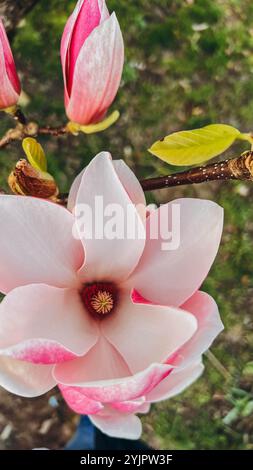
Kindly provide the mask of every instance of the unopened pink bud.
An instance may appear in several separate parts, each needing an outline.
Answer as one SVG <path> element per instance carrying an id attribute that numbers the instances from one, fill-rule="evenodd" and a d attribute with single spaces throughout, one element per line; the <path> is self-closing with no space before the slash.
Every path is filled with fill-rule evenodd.
<path id="1" fill-rule="evenodd" d="M 0 109 L 4 109 L 15 105 L 18 101 L 21 90 L 20 82 L 17 74 L 15 65 L 11 49 L 2 20 L 0 19 Z"/>
<path id="2" fill-rule="evenodd" d="M 102 120 L 113 101 L 117 93 L 121 79 L 124 60 L 124 44 L 119 24 L 115 14 L 110 15 L 104 0 L 79 0 L 74 11 L 68 20 L 62 37 L 61 50 L 61 56 L 65 88 L 65 106 L 67 115 L 71 121 L 84 125 L 98 122 Z"/>

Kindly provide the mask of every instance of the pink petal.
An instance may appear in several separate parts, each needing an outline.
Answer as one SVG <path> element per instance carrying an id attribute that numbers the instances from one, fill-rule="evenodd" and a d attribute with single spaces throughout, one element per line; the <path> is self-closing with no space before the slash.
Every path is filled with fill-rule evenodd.
<path id="1" fill-rule="evenodd" d="M 147 401 L 152 402 L 157 402 L 162 400 L 166 400 L 175 396 L 182 392 L 198 379 L 203 372 L 204 368 L 203 364 L 200 361 L 199 363 L 195 363 L 186 368 L 180 369 L 174 369 L 171 374 L 158 384 L 146 397 Z"/>
<path id="2" fill-rule="evenodd" d="M 139 209 L 140 216 L 145 220 L 146 218 L 146 214 L 147 213 L 143 214 L 146 204 L 145 195 L 139 182 L 132 170 L 129 168 L 123 160 L 112 160 L 112 163 L 115 170 L 119 179 L 131 200 L 136 206 L 140 206 Z M 75 179 L 70 189 L 68 200 L 68 210 L 73 211 L 75 205 L 78 192 L 86 167 L 78 175 Z M 143 208 L 140 207 L 143 206 Z"/>
<path id="3" fill-rule="evenodd" d="M 85 362 L 85 370 L 80 368 L 81 363 L 81 359 L 75 359 L 72 363 L 59 364 L 55 366 L 54 373 L 55 380 L 59 383 L 77 386 L 82 388 L 82 393 L 90 399 L 104 403 L 110 403 L 133 400 L 145 395 L 150 391 L 173 370 L 173 367 L 165 364 L 154 364 L 144 371 L 133 376 L 130 375 L 120 379 L 108 380 L 96 379 L 96 373 L 94 363 Z M 107 359 L 100 355 L 100 360 L 103 360 L 103 365 L 110 357 L 108 354 Z M 94 358 L 87 354 L 91 360 Z M 73 370 L 73 366 L 78 370 Z"/>
<path id="4" fill-rule="evenodd" d="M 141 397 L 137 400 L 128 401 L 120 402 L 115 402 L 110 405 L 112 408 L 122 413 L 135 413 L 139 411 L 143 406 L 143 405 L 145 402 L 145 397 Z"/>
<path id="5" fill-rule="evenodd" d="M 90 414 L 95 414 L 103 409 L 103 405 L 100 403 L 89 399 L 82 393 L 80 388 L 74 387 L 68 387 L 63 385 L 59 385 L 60 390 L 65 400 L 70 408 L 76 413 L 85 415 Z"/>
<path id="6" fill-rule="evenodd" d="M 212 201 L 193 199 L 180 199 L 164 205 L 152 212 L 147 220 L 147 242 L 144 252 L 137 268 L 129 281 L 129 286 L 135 288 L 143 297 L 152 302 L 167 305 L 180 306 L 197 290 L 207 275 L 217 253 L 222 232 L 223 222 L 223 209 Z M 156 240 L 152 232 L 161 224 L 166 231 L 172 229 L 172 204 L 180 205 L 180 243 L 178 248 L 170 251 L 162 249 L 164 241 L 160 235 Z"/>
<path id="7" fill-rule="evenodd" d="M 148 414 L 150 412 L 151 404 L 147 402 L 145 402 L 138 410 L 138 414 Z"/>
<path id="8" fill-rule="evenodd" d="M 105 338 L 101 337 L 97 343 L 86 355 L 81 358 L 56 366 L 55 371 L 55 377 L 58 382 L 64 384 L 77 384 L 85 382 L 93 382 L 113 379 L 128 376 L 130 372 L 126 364 L 121 356 Z"/>
<path id="9" fill-rule="evenodd" d="M 68 69 L 67 67 L 69 59 L 68 54 L 68 50 L 71 37 L 72 33 L 75 23 L 77 17 L 80 10 L 81 3 L 85 0 L 79 0 L 77 4 L 75 9 L 70 17 L 69 17 L 67 22 L 65 26 L 61 41 L 61 47 L 60 51 L 62 67 L 63 71 L 64 85 L 65 105 L 67 106 L 69 101 L 68 86 L 67 79 Z"/>
<path id="10" fill-rule="evenodd" d="M 19 98 L 20 93 L 21 89 L 20 83 L 17 74 L 13 57 L 12 53 L 6 33 L 1 18 L 0 19 L 0 81 L 1 85 L 0 90 L 0 109 L 6 108 L 16 104 Z"/>
<path id="11" fill-rule="evenodd" d="M 85 254 L 85 262 L 79 273 L 80 277 L 83 282 L 91 282 L 100 280 L 113 281 L 119 282 L 121 280 L 126 279 L 136 266 L 144 249 L 145 241 L 145 229 L 136 209 L 126 192 L 119 179 L 116 173 L 109 153 L 103 152 L 94 158 L 85 171 L 82 178 L 77 197 L 76 216 L 80 210 L 81 219 L 77 225 L 77 230 L 84 246 Z M 113 218 L 115 223 L 115 212 L 104 218 L 103 215 L 108 208 L 118 211 L 120 210 L 120 223 L 117 223 L 117 227 L 122 233 L 116 233 L 115 238 L 110 239 L 105 231 L 107 226 Z M 85 216 L 85 225 L 83 222 L 84 215 L 82 205 L 86 205 L 92 212 L 92 217 Z M 98 220 L 97 227 L 101 226 L 101 231 L 96 234 L 94 230 L 94 220 Z M 130 234 L 133 238 L 127 237 L 127 231 L 131 230 Z M 84 229 L 85 233 L 80 232 Z"/>
<path id="12" fill-rule="evenodd" d="M 73 212 L 76 204 L 77 195 L 82 181 L 82 178 L 86 169 L 85 167 L 76 177 L 73 182 L 70 189 L 68 198 L 68 202 L 67 207 L 69 211 Z"/>
<path id="13" fill-rule="evenodd" d="M 217 305 L 212 297 L 203 292 L 196 292 L 182 307 L 183 309 L 192 313 L 198 321 L 198 329 L 191 339 L 180 349 L 179 354 L 180 365 L 185 367 L 187 365 L 199 359 L 203 353 L 209 349 L 214 340 L 224 328 L 219 313 Z M 173 362 L 175 365 L 176 361 Z"/>
<path id="14" fill-rule="evenodd" d="M 71 94 L 72 85 L 75 66 L 79 53 L 85 41 L 95 28 L 100 25 L 101 19 L 101 13 L 98 0 L 86 0 L 80 3 L 82 3 L 72 31 L 71 40 L 69 46 L 69 63 L 68 82 L 68 86 L 69 94 Z M 104 6 L 107 11 L 106 20 L 110 16 L 105 4 L 103 1 Z"/>
<path id="15" fill-rule="evenodd" d="M 104 21 L 110 16 L 104 0 L 79 0 L 72 14 L 67 21 L 62 37 L 61 46 L 61 57 L 65 86 L 65 93 L 66 103 L 68 103 L 69 98 L 68 87 L 71 91 L 73 76 L 73 70 L 72 73 L 71 81 L 67 80 L 69 72 L 70 61 L 74 65 L 84 42 L 87 37 L 93 30 L 93 25 L 97 26 Z M 73 61 L 70 51 L 70 46 L 74 44 L 75 61 Z M 91 11 L 96 13 L 95 19 L 87 10 L 87 5 Z M 74 34 L 78 22 L 78 37 Z"/>
<path id="16" fill-rule="evenodd" d="M 51 390 L 56 384 L 56 383 L 52 375 L 52 366 L 46 365 L 36 365 L 29 363 L 16 360 L 12 358 L 0 356 L 0 386 L 12 393 L 25 397 L 37 397 Z"/>
<path id="17" fill-rule="evenodd" d="M 112 437 L 135 440 L 140 438 L 142 433 L 142 425 L 140 419 L 133 414 L 125 415 L 120 414 L 122 413 L 114 413 L 109 411 L 107 412 L 103 410 L 100 414 L 90 416 L 90 419 L 97 428 L 108 436 Z"/>
<path id="18" fill-rule="evenodd" d="M 148 304 L 134 304 L 131 299 L 129 293 L 122 292 L 117 310 L 110 316 L 101 323 L 101 328 L 104 334 L 124 358 L 132 373 L 136 373 L 147 368 L 150 364 L 155 363 L 163 362 L 172 354 L 191 338 L 197 329 L 197 323 L 194 316 L 185 311 L 170 307 Z"/>
<path id="19" fill-rule="evenodd" d="M 110 18 L 105 21 L 96 28 L 93 31 L 84 43 L 79 53 L 75 66 L 71 95 L 67 105 L 66 111 L 69 119 L 80 124 L 87 124 L 99 121 L 105 113 L 113 101 L 118 90 L 121 78 L 124 60 L 124 45 L 120 27 L 115 14 L 113 13 Z"/>
<path id="20" fill-rule="evenodd" d="M 137 178 L 134 173 L 126 164 L 123 160 L 113 160 L 113 165 L 118 176 L 128 195 L 131 200 L 137 207 L 138 212 L 143 221 L 147 220 L 146 219 L 146 200 L 144 192 Z"/>
<path id="21" fill-rule="evenodd" d="M 0 195 L 0 218 L 1 222 L 0 241 L 0 291 L 6 293 L 12 289 L 19 286 L 32 283 L 44 283 L 60 287 L 70 287 L 79 285 L 76 273 L 83 261 L 83 249 L 80 242 L 74 239 L 72 232 L 74 221 L 73 215 L 63 207 L 47 201 L 29 197 L 11 196 Z"/>
<path id="22" fill-rule="evenodd" d="M 29 362 L 47 364 L 61 362 L 72 359 L 78 355 L 83 355 L 91 349 L 98 340 L 98 329 L 96 324 L 85 310 L 76 290 L 56 288 L 37 284 L 18 288 L 9 293 L 0 304 L 0 355 L 9 355 L 17 359 L 24 360 Z"/>

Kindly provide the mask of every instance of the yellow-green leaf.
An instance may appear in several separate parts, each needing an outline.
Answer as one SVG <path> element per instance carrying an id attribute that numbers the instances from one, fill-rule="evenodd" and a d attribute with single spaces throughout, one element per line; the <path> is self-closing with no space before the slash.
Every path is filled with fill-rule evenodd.
<path id="1" fill-rule="evenodd" d="M 47 171 L 47 160 L 44 151 L 42 147 L 36 140 L 36 139 L 28 137 L 24 139 L 22 143 L 23 149 L 26 155 L 29 162 L 32 166 L 34 168 L 40 171 L 45 172 Z"/>
<path id="2" fill-rule="evenodd" d="M 244 138 L 242 134 L 235 128 L 231 126 L 223 124 L 212 124 L 199 129 L 177 132 L 170 135 L 159 141 L 155 142 L 149 150 L 151 153 L 163 160 L 172 165 L 183 166 L 199 164 L 212 158 L 220 154 L 230 147 L 237 138 Z"/>

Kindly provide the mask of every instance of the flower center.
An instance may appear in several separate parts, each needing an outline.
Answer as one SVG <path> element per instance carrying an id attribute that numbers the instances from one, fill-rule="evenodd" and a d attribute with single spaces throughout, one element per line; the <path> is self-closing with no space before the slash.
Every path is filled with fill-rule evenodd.
<path id="1" fill-rule="evenodd" d="M 83 288 L 81 292 L 81 298 L 84 304 L 87 309 L 91 314 L 96 316 L 101 319 L 111 313 L 115 307 L 117 300 L 117 289 L 113 283 L 101 282 L 96 282 L 94 283 L 86 284 Z"/>

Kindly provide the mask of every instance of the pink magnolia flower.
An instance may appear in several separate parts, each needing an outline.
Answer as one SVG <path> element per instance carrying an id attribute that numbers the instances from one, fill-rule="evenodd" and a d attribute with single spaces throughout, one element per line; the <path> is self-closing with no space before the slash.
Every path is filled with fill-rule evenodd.
<path id="1" fill-rule="evenodd" d="M 67 115 L 71 121 L 84 125 L 98 122 L 102 120 L 115 97 L 121 80 L 124 58 L 124 44 L 119 24 L 115 14 L 110 15 L 104 0 L 79 0 L 74 11 L 68 20 L 63 34 L 61 46 L 61 56 L 65 89 L 65 106 Z"/>
<path id="2" fill-rule="evenodd" d="M 159 218 L 171 213 L 172 203 L 168 203 L 147 215 L 138 209 L 146 200 L 138 180 L 122 160 L 112 161 L 110 154 L 103 152 L 97 156 L 77 178 L 71 188 L 68 210 L 49 201 L 28 197 L 0 195 L 0 291 L 6 295 L 0 305 L 0 385 L 11 392 L 26 397 L 37 397 L 58 385 L 68 405 L 77 413 L 89 415 L 95 425 L 108 435 L 135 439 L 141 435 L 141 423 L 135 413 L 147 413 L 151 403 L 170 398 L 183 390 L 199 377 L 203 370 L 201 357 L 223 327 L 214 300 L 207 294 L 198 290 L 206 276 L 218 250 L 223 224 L 223 210 L 216 204 L 207 200 L 189 199 L 177 199 L 181 212 L 181 242 L 177 250 L 164 252 L 161 248 L 162 238 L 151 239 L 151 230 Z M 122 237 L 90 238 L 92 220 L 85 218 L 85 234 L 81 234 L 81 226 L 75 209 L 84 203 L 94 211 L 97 196 L 103 197 L 104 207 L 117 203 L 122 211 L 137 223 L 140 236 L 133 239 Z"/>
<path id="3" fill-rule="evenodd" d="M 0 109 L 4 109 L 15 105 L 18 101 L 21 90 L 20 82 L 17 74 L 15 65 L 12 53 L 2 20 L 0 19 Z"/>

